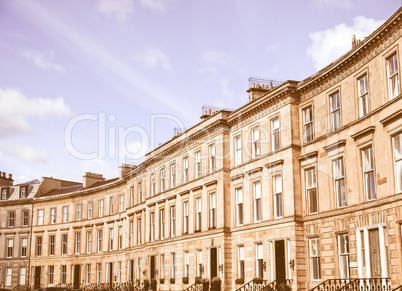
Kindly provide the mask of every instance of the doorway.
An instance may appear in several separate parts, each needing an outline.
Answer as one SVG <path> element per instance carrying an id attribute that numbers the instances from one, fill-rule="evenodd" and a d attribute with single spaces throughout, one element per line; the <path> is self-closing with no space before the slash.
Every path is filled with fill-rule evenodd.
<path id="1" fill-rule="evenodd" d="M 156 279 L 155 276 L 155 256 L 151 256 L 150 259 L 150 278 L 151 280 Z"/>
<path id="2" fill-rule="evenodd" d="M 377 229 L 373 229 L 368 231 L 369 234 L 370 260 L 371 278 L 381 278 L 381 262 L 380 251 L 379 234 L 379 230 Z"/>
<path id="3" fill-rule="evenodd" d="M 108 273 L 109 277 L 108 280 L 110 284 L 113 284 L 114 283 L 113 276 L 113 272 L 114 274 L 113 269 L 113 264 L 112 262 L 108 264 L 109 266 L 109 275 Z"/>
<path id="4" fill-rule="evenodd" d="M 35 266 L 34 273 L 35 271 L 34 276 L 34 289 L 39 289 L 40 287 L 41 268 L 40 266 Z"/>
<path id="5" fill-rule="evenodd" d="M 75 289 L 79 289 L 80 287 L 80 278 L 81 270 L 81 266 L 77 264 L 78 265 L 74 265 L 74 273 L 73 288 Z"/>
<path id="6" fill-rule="evenodd" d="M 218 276 L 217 269 L 217 248 L 215 247 L 210 249 L 210 256 L 211 260 L 210 263 L 211 275 L 211 279 Z"/>
<path id="7" fill-rule="evenodd" d="M 286 278 L 285 259 L 285 245 L 284 240 L 279 240 L 281 241 L 275 241 L 275 261 L 276 279 L 277 283 L 281 283 L 285 282 Z"/>

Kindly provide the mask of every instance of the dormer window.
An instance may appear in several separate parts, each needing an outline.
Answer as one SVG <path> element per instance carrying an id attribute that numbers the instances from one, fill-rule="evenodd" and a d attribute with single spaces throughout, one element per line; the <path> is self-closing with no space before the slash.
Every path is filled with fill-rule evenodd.
<path id="1" fill-rule="evenodd" d="M 7 187 L 5 188 L 1 188 L 1 199 L 3 200 L 7 200 L 9 196 L 9 188 Z"/>
<path id="2" fill-rule="evenodd" d="M 27 192 L 27 186 L 20 186 L 20 198 L 26 198 Z"/>

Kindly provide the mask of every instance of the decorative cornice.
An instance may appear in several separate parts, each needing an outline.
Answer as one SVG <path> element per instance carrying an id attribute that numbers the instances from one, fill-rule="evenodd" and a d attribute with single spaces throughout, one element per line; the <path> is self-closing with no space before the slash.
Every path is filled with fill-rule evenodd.
<path id="1" fill-rule="evenodd" d="M 156 202 L 152 202 L 148 204 L 147 205 L 148 208 L 156 205 Z"/>
<path id="2" fill-rule="evenodd" d="M 201 185 L 199 185 L 190 189 L 193 193 L 194 192 L 198 190 L 202 190 L 203 186 Z"/>
<path id="3" fill-rule="evenodd" d="M 248 175 L 249 175 L 253 174 L 257 172 L 261 172 L 263 169 L 263 167 L 258 167 L 254 168 L 246 172 Z"/>
<path id="4" fill-rule="evenodd" d="M 167 201 L 174 199 L 176 199 L 177 195 L 175 194 L 173 195 L 172 195 L 166 198 Z"/>
<path id="5" fill-rule="evenodd" d="M 339 140 L 329 145 L 323 147 L 327 152 L 343 147 L 346 145 L 346 140 L 342 139 L 343 140 Z"/>
<path id="6" fill-rule="evenodd" d="M 76 225 L 71 228 L 75 229 L 81 229 L 82 227 L 82 225 Z"/>
<path id="7" fill-rule="evenodd" d="M 284 164 L 284 160 L 282 159 L 278 159 L 280 160 L 274 161 L 265 165 L 265 167 L 270 168 L 276 167 L 278 166 L 282 166 Z"/>
<path id="8" fill-rule="evenodd" d="M 204 184 L 205 187 L 209 187 L 210 186 L 215 185 L 219 182 L 217 180 L 213 180 L 213 181 L 208 182 Z"/>
<path id="9" fill-rule="evenodd" d="M 308 153 L 299 157 L 298 159 L 299 161 L 303 161 L 309 159 L 316 158 L 318 155 L 318 151 L 315 151 Z"/>
<path id="10" fill-rule="evenodd" d="M 166 199 L 161 199 L 155 202 L 158 204 L 165 203 L 166 201 Z"/>
<path id="11" fill-rule="evenodd" d="M 95 224 L 95 226 L 99 226 L 104 224 L 104 222 L 99 222 Z"/>
<path id="12" fill-rule="evenodd" d="M 351 135 L 351 136 L 354 140 L 355 141 L 361 138 L 370 134 L 374 133 L 375 129 L 375 126 L 369 126 L 365 128 Z"/>
<path id="13" fill-rule="evenodd" d="M 187 195 L 190 193 L 190 190 L 186 190 L 179 193 L 180 196 Z"/>
<path id="14" fill-rule="evenodd" d="M 244 173 L 240 173 L 242 174 L 239 174 L 235 176 L 231 177 L 231 181 L 234 181 L 235 180 L 244 178 L 245 174 Z"/>
<path id="15" fill-rule="evenodd" d="M 396 111 L 384 118 L 380 120 L 380 123 L 383 124 L 384 127 L 397 120 L 402 118 L 402 109 Z"/>

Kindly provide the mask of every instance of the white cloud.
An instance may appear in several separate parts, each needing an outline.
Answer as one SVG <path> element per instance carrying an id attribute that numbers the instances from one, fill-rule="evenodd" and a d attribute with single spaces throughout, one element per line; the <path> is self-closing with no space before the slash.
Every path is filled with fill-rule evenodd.
<path id="1" fill-rule="evenodd" d="M 9 154 L 13 155 L 23 162 L 29 162 L 46 163 L 49 159 L 49 155 L 47 151 L 43 149 L 44 150 L 37 150 L 27 145 L 14 145 L 14 146 L 7 148 L 6 151 Z"/>
<path id="2" fill-rule="evenodd" d="M 201 69 L 199 69 L 199 72 L 204 73 L 208 73 L 215 72 L 219 70 L 219 68 L 227 66 L 232 66 L 230 67 L 236 66 L 237 62 L 237 59 L 226 52 L 206 51 L 202 54 L 201 58 L 202 58 L 203 65 Z"/>
<path id="3" fill-rule="evenodd" d="M 140 0 L 140 2 L 142 5 L 147 7 L 153 10 L 163 11 L 164 9 L 164 5 L 163 7 L 162 1 L 158 0 Z"/>
<path id="4" fill-rule="evenodd" d="M 173 71 L 173 69 L 171 65 L 169 57 L 162 51 L 159 49 L 155 48 L 151 48 L 146 50 L 142 52 L 137 53 L 133 58 L 133 60 L 145 67 L 149 69 L 154 69 L 160 67 L 168 71 Z"/>
<path id="5" fill-rule="evenodd" d="M 46 70 L 52 70 L 62 74 L 66 72 L 65 71 L 63 67 L 59 64 L 53 63 L 52 60 L 54 57 L 54 52 L 51 52 L 47 54 L 45 54 L 39 51 L 33 50 L 22 49 L 18 51 L 18 53 L 25 58 L 32 61 L 38 68 Z"/>
<path id="6" fill-rule="evenodd" d="M 317 6 L 321 7 L 325 6 L 324 7 L 330 6 L 328 7 L 333 7 L 345 9 L 349 9 L 353 7 L 353 4 L 351 0 L 314 0 L 314 2 Z"/>
<path id="7" fill-rule="evenodd" d="M 350 26 L 344 23 L 339 24 L 332 28 L 322 31 L 311 32 L 309 35 L 311 43 L 307 49 L 307 54 L 313 61 L 314 66 L 317 70 L 322 68 L 331 63 L 348 51 L 352 48 L 352 35 L 355 34 L 357 39 L 362 39 L 367 36 L 381 25 L 385 20 L 376 20 L 362 16 L 358 16 L 353 19 L 353 24 Z"/>
<path id="8" fill-rule="evenodd" d="M 109 18 L 113 18 L 119 21 L 123 22 L 127 19 L 128 15 L 132 13 L 134 9 L 133 0 L 100 0 L 98 3 L 98 11 L 103 14 L 107 16 Z"/>
<path id="9" fill-rule="evenodd" d="M 69 107 L 64 101 L 63 97 L 58 97 L 54 99 L 44 98 L 28 98 L 18 90 L 14 89 L 0 89 L 0 137 L 11 135 L 18 133 L 25 133 L 30 132 L 29 118 L 35 117 L 33 118 L 45 119 L 50 116 L 68 116 L 72 114 Z"/>

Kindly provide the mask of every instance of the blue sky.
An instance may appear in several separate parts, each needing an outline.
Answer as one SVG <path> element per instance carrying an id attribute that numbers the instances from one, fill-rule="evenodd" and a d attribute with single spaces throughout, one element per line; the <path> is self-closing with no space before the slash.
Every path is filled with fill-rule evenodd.
<path id="1" fill-rule="evenodd" d="M 145 153 L 173 136 L 175 127 L 189 128 L 200 121 L 203 105 L 207 105 L 236 109 L 247 102 L 248 77 L 256 76 L 280 80 L 303 80 L 339 57 L 351 48 L 351 35 L 355 34 L 362 39 L 376 29 L 400 7 L 400 0 L 307 0 L 303 1 L 231 0 L 68 0 L 1 0 L 0 5 L 0 130 L 0 171 L 12 173 L 17 183 L 44 176 L 49 176 L 80 181 L 85 171 L 103 173 L 107 179 L 118 175 L 118 165 L 123 162 L 140 164 Z"/>

